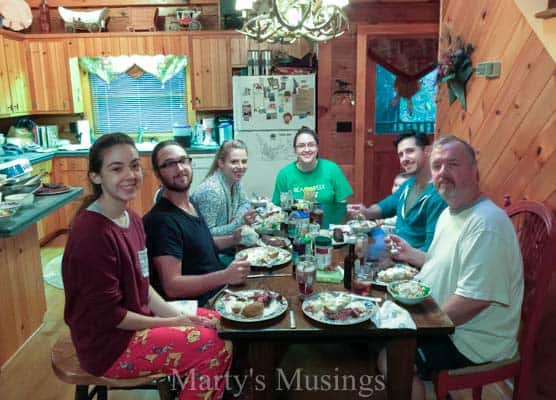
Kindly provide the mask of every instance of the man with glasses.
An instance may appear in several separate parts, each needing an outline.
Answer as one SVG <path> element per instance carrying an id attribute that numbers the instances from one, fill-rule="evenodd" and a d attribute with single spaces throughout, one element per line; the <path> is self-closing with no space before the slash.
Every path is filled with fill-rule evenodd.
<path id="1" fill-rule="evenodd" d="M 227 268 L 222 265 L 217 255 L 217 249 L 224 249 L 238 244 L 241 238 L 239 230 L 230 235 L 216 237 L 212 236 L 205 220 L 194 203 L 190 201 L 189 192 L 193 176 L 190 157 L 182 146 L 174 141 L 163 141 L 154 148 L 151 157 L 153 169 L 163 188 L 161 198 L 144 217 L 144 223 L 147 239 L 147 245 L 152 285 L 166 298 L 197 299 L 201 306 L 225 284 L 238 284 L 243 282 L 250 271 L 250 266 L 246 259 L 233 261 Z"/>

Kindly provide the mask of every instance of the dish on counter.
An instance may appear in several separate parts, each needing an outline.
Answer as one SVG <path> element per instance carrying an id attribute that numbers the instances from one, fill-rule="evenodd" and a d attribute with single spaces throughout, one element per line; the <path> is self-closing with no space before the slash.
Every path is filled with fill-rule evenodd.
<path id="1" fill-rule="evenodd" d="M 308 317 L 314 320 L 325 324 L 334 325 L 351 325 L 360 323 L 369 320 L 377 310 L 377 307 L 372 300 L 364 300 L 359 296 L 355 296 L 350 293 L 335 291 L 317 293 L 305 299 L 302 305 L 302 311 Z"/>
<path id="2" fill-rule="evenodd" d="M 224 292 L 216 301 L 214 306 L 216 311 L 223 317 L 230 320 L 238 322 L 258 322 L 272 319 L 281 315 L 288 309 L 288 304 L 287 299 L 280 294 L 269 290 L 245 290 L 234 292 Z"/>
<path id="3" fill-rule="evenodd" d="M 52 195 L 66 193 L 68 192 L 72 189 L 62 184 L 54 183 L 44 183 L 35 193 L 35 195 L 40 196 Z"/>
<path id="4" fill-rule="evenodd" d="M 385 287 L 390 283 L 399 281 L 410 280 L 416 276 L 419 271 L 416 269 L 410 266 L 402 264 L 396 264 L 389 268 L 377 272 L 375 277 L 372 284 Z"/>
<path id="5" fill-rule="evenodd" d="M 11 201 L 3 201 L 1 202 L 0 203 L 0 219 L 7 218 L 8 218 L 15 214 L 18 209 L 20 205 L 20 203 L 19 202 Z"/>
<path id="6" fill-rule="evenodd" d="M 247 255 L 247 259 L 253 267 L 265 267 L 269 268 L 289 262 L 291 259 L 291 253 L 284 249 L 272 246 L 260 246 L 243 249 L 236 254 L 236 258 L 241 258 Z"/>

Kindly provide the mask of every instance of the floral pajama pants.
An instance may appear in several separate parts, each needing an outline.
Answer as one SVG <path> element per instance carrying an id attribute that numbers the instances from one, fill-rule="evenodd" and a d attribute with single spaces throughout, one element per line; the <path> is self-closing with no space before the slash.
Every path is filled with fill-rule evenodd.
<path id="1" fill-rule="evenodd" d="M 231 344 L 220 339 L 215 329 L 189 326 L 161 327 L 137 331 L 131 340 L 127 348 L 104 375 L 106 377 L 124 379 L 159 373 L 179 377 L 177 381 L 182 387 L 179 399 L 220 399 L 226 386 L 227 375 L 231 362 Z M 198 309 L 197 315 L 209 317 L 220 318 L 217 313 L 203 309 Z"/>

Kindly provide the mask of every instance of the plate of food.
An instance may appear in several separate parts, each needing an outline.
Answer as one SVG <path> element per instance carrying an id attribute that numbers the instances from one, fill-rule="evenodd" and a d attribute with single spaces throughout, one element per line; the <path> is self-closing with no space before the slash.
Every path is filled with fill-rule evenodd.
<path id="1" fill-rule="evenodd" d="M 246 256 L 252 267 L 264 267 L 269 268 L 289 262 L 291 259 L 291 253 L 284 249 L 272 246 L 260 246 L 243 249 L 236 254 L 236 258 L 242 258 Z"/>
<path id="2" fill-rule="evenodd" d="M 265 235 L 261 235 L 260 239 L 257 241 L 257 245 L 260 246 L 272 246 L 281 248 L 286 249 L 291 245 L 291 241 L 288 238 L 275 236 Z"/>
<path id="3" fill-rule="evenodd" d="M 360 323 L 369 320 L 377 310 L 377 307 L 371 299 L 367 300 L 362 296 L 357 296 L 346 292 L 331 291 L 317 293 L 305 299 L 302 305 L 302 309 L 305 315 L 314 320 L 325 324 L 334 325 L 351 325 Z"/>
<path id="4" fill-rule="evenodd" d="M 402 264 L 396 264 L 391 267 L 377 272 L 372 283 L 378 286 L 386 287 L 390 283 L 399 281 L 410 280 L 414 278 L 419 271 L 416 269 L 410 266 Z"/>
<path id="5" fill-rule="evenodd" d="M 348 224 L 353 234 L 363 233 L 367 233 L 377 226 L 377 224 L 375 221 L 365 220 L 351 220 L 346 224 Z"/>
<path id="6" fill-rule="evenodd" d="M 71 188 L 59 183 L 43 183 L 35 193 L 35 195 L 39 196 L 43 196 L 60 194 L 70 192 Z"/>
<path id="7" fill-rule="evenodd" d="M 287 299 L 280 294 L 269 290 L 244 290 L 234 292 L 226 291 L 217 299 L 214 305 L 215 310 L 223 317 L 230 320 L 238 322 L 256 322 L 263 321 L 275 318 L 283 314 L 288 308 L 288 304 Z"/>

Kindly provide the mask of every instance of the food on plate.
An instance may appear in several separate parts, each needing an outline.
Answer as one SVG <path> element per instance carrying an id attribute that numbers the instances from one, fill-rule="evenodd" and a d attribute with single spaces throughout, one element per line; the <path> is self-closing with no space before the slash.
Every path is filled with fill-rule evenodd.
<path id="1" fill-rule="evenodd" d="M 344 234 L 341 228 L 334 228 L 333 231 L 333 237 L 334 241 L 339 242 L 343 242 L 344 240 Z"/>
<path id="2" fill-rule="evenodd" d="M 270 236 L 268 235 L 262 235 L 261 238 L 262 242 L 266 245 L 271 246 L 283 248 L 287 248 L 289 246 L 290 242 L 286 238 Z"/>
<path id="3" fill-rule="evenodd" d="M 428 288 L 422 284 L 418 281 L 410 280 L 412 281 L 401 282 L 395 286 L 394 290 L 398 296 L 408 298 L 419 298 L 424 296 L 428 294 Z"/>
<path id="4" fill-rule="evenodd" d="M 261 302 L 255 301 L 244 306 L 242 311 L 241 312 L 242 315 L 247 318 L 253 318 L 261 316 L 263 314 L 265 305 Z"/>
<path id="5" fill-rule="evenodd" d="M 273 304 L 273 302 L 282 302 L 283 296 L 274 292 L 266 290 L 262 290 L 260 291 L 254 291 L 245 297 L 236 297 L 236 295 L 232 293 L 228 293 L 223 296 L 223 300 L 229 304 L 229 310 L 234 314 L 246 318 L 257 318 L 263 316 L 265 309 L 270 308 Z"/>
<path id="6" fill-rule="evenodd" d="M 412 267 L 403 265 L 396 265 L 384 270 L 377 273 L 378 280 L 387 283 L 397 281 L 412 279 L 418 272 L 418 270 Z"/>
<path id="7" fill-rule="evenodd" d="M 367 220 L 350 220 L 352 221 L 348 221 L 348 226 L 349 225 L 352 232 L 353 233 L 367 233 L 377 226 L 376 222 Z"/>
<path id="8" fill-rule="evenodd" d="M 309 300 L 303 304 L 304 311 L 309 313 L 318 319 L 325 318 L 334 321 L 346 321 L 350 319 L 356 319 L 361 317 L 370 312 L 366 305 L 361 301 L 356 299 L 348 294 L 343 294 L 337 295 L 325 292 L 320 294 L 317 298 Z"/>
<path id="9" fill-rule="evenodd" d="M 286 262 L 290 259 L 290 253 L 286 250 L 277 247 L 269 246 L 262 246 L 258 247 L 254 247 L 243 250 L 237 253 L 235 257 L 239 258 L 243 257 L 247 255 L 247 260 L 254 266 L 268 266 L 277 265 Z"/>

